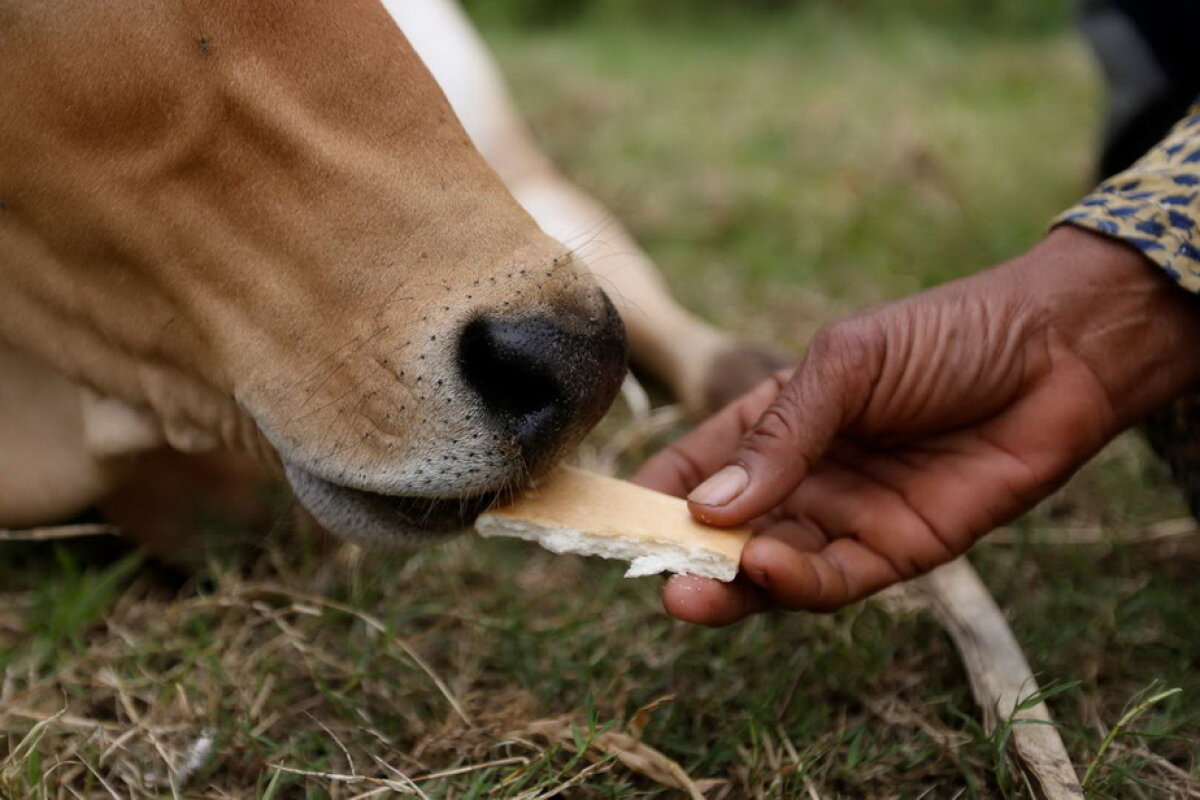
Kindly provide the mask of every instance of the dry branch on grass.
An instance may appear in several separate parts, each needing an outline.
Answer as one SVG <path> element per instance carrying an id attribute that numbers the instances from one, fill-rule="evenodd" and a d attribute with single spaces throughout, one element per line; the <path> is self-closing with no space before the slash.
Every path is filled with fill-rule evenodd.
<path id="1" fill-rule="evenodd" d="M 915 590 L 928 601 L 937 617 L 950 635 L 963 660 L 975 699 L 983 711 L 985 728 L 990 734 L 1005 720 L 1011 724 L 1011 746 L 1021 772 L 1034 796 L 1055 800 L 1083 800 L 1084 794 L 1069 756 L 1044 702 L 1030 702 L 1039 692 L 1037 682 L 1010 628 L 987 588 L 967 559 L 962 557 L 939 568 L 914 583 Z"/>

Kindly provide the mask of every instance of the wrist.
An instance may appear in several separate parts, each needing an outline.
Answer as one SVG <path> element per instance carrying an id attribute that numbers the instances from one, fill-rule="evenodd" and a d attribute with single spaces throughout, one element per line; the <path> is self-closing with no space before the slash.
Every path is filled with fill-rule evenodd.
<path id="1" fill-rule="evenodd" d="M 1011 265 L 1039 305 L 1050 331 L 1093 372 L 1107 393 L 1119 426 L 1127 427 L 1200 383 L 1200 299 L 1175 284 L 1159 267 L 1126 243 L 1068 225 L 1054 229 L 1044 241 Z"/>

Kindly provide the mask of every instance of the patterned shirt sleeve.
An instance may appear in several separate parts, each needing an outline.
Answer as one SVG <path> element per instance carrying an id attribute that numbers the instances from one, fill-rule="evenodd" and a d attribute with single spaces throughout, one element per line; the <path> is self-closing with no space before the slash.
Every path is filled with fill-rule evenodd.
<path id="1" fill-rule="evenodd" d="M 1199 103 L 1172 131 L 1168 137 L 1128 170 L 1107 180 L 1076 206 L 1057 218 L 1053 224 L 1068 223 L 1121 239 L 1139 249 L 1185 289 L 1200 294 L 1200 107 Z"/>

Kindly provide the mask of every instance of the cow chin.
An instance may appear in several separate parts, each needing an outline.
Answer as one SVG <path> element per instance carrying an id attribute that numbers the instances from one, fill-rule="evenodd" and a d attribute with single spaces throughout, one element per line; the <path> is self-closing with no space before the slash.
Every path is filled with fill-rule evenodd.
<path id="1" fill-rule="evenodd" d="M 495 490 L 451 498 L 385 495 L 364 491 L 333 483 L 288 463 L 285 467 L 287 477 L 299 501 L 321 526 L 344 539 L 364 544 L 404 547 L 419 547 L 448 538 L 472 526 L 477 517 L 495 503 L 501 493 Z"/>

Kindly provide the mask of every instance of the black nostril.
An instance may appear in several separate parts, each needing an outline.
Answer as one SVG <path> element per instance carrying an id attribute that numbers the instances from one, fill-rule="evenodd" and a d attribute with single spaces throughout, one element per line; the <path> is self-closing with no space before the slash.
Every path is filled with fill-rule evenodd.
<path id="1" fill-rule="evenodd" d="M 578 440 L 603 414 L 619 389 L 625 370 L 625 334 L 615 310 L 607 302 L 599 316 L 567 313 L 552 317 L 543 315 L 513 318 L 482 316 L 473 320 L 464 327 L 459 343 L 459 362 L 462 375 L 499 426 L 514 437 L 530 470 L 535 471 Z"/>
<path id="2" fill-rule="evenodd" d="M 536 319 L 513 323 L 480 318 L 469 323 L 463 331 L 460 349 L 460 362 L 465 379 L 479 394 L 488 410 L 500 417 L 517 420 L 552 412 L 561 401 L 561 393 L 544 355 L 537 350 L 538 343 L 547 339 L 544 320 Z"/>

